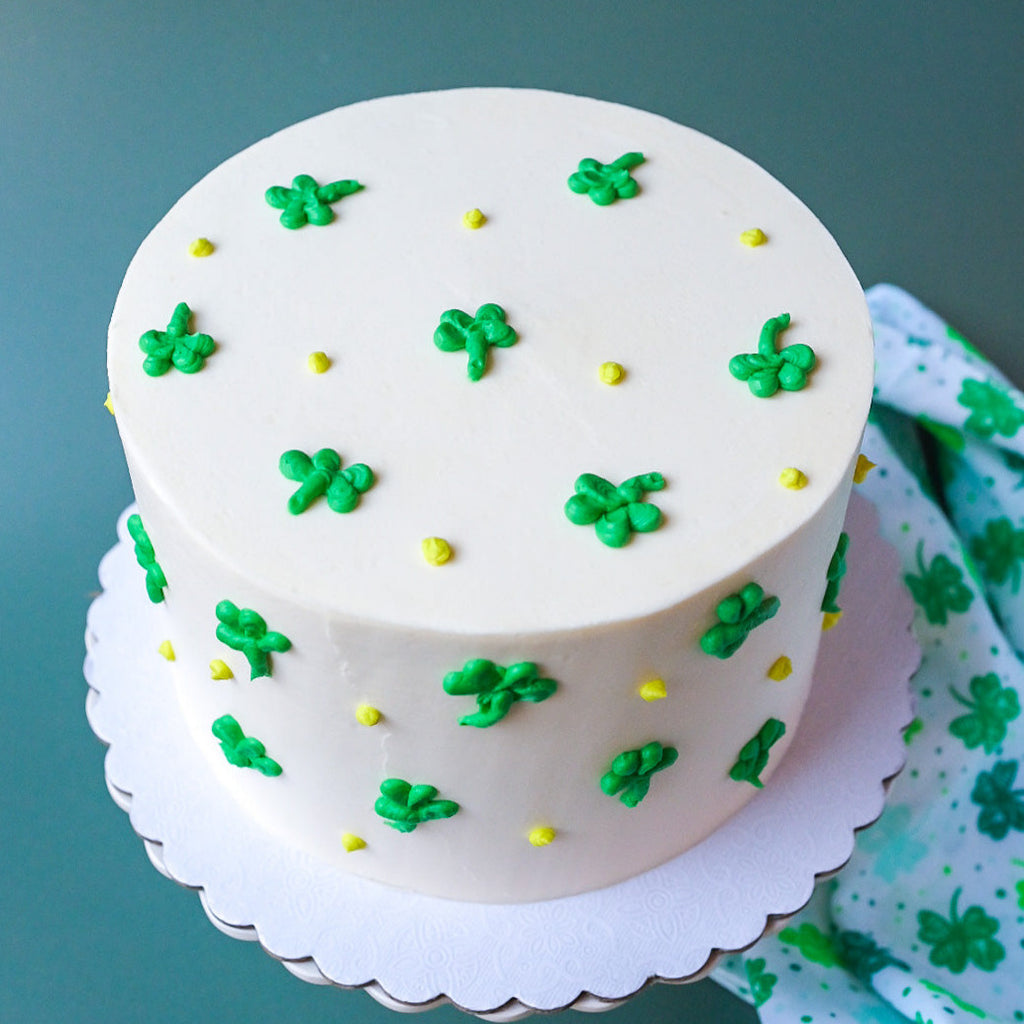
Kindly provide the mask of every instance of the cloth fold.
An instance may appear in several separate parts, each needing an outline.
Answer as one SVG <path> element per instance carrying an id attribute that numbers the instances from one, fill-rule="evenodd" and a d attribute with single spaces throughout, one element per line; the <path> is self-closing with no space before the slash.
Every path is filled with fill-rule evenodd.
<path id="1" fill-rule="evenodd" d="M 858 487 L 879 508 L 881 533 L 901 555 L 903 580 L 915 601 L 914 629 L 924 656 L 913 683 L 917 716 L 906 734 L 908 764 L 892 786 L 882 819 L 859 834 L 850 862 L 836 878 L 819 885 L 810 904 L 780 931 L 721 964 L 711 976 L 755 1006 L 764 1024 L 828 1022 L 867 1024 L 1024 1021 L 1024 636 L 1024 395 L 954 328 L 906 292 L 885 283 L 866 292 L 877 341 L 875 399 L 861 450 L 877 466 Z"/>

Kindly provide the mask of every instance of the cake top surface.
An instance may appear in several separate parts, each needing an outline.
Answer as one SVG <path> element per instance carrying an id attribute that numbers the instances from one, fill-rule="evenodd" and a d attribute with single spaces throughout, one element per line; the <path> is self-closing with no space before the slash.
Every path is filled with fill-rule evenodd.
<path id="1" fill-rule="evenodd" d="M 407 626 L 479 634 L 568 629 L 653 613 L 715 584 L 798 529 L 843 481 L 855 456 L 871 396 L 873 363 L 870 325 L 861 289 L 837 245 L 813 214 L 765 171 L 721 143 L 655 115 L 600 101 L 532 90 L 470 89 L 378 99 L 335 110 L 283 130 L 223 163 L 186 194 L 148 236 L 130 265 L 112 317 L 109 348 L 110 393 L 137 490 L 144 483 L 207 549 L 247 580 L 331 613 Z M 784 314 L 772 341 L 777 351 L 807 344 L 817 357 L 799 389 L 760 398 L 728 369 L 735 355 L 758 353 L 764 324 Z M 621 548 L 602 543 L 596 525 L 570 521 L 565 507 L 583 473 L 617 486 L 642 476 L 612 519 L 637 526 Z M 587 157 L 606 164 L 625 162 L 599 171 L 622 195 L 605 206 L 567 183 Z M 576 519 L 609 494 L 583 485 Z M 799 468 L 809 481 L 801 490 L 779 485 L 785 468 Z M 452 557 L 432 557 L 426 538 L 444 538 Z M 740 235 L 757 228 L 765 244 L 744 244 Z"/>

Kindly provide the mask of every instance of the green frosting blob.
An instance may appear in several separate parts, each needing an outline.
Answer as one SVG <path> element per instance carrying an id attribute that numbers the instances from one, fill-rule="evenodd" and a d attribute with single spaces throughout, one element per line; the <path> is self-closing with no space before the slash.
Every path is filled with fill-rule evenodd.
<path id="1" fill-rule="evenodd" d="M 840 591 L 841 582 L 847 570 L 845 557 L 849 544 L 849 535 L 843 531 L 839 538 L 836 549 L 830 561 L 826 575 L 826 589 L 822 600 L 821 611 L 830 614 L 838 614 L 841 610 L 836 602 Z"/>
<path id="2" fill-rule="evenodd" d="M 487 369 L 489 347 L 508 348 L 518 341 L 518 334 L 506 321 L 506 312 L 495 303 L 487 303 L 478 308 L 474 317 L 459 309 L 449 309 L 441 315 L 439 325 L 435 330 L 433 338 L 436 347 L 444 352 L 466 351 L 468 355 L 468 376 L 473 381 L 479 381 Z"/>
<path id="3" fill-rule="evenodd" d="M 651 776 L 675 763 L 679 752 L 673 747 L 666 747 L 656 741 L 651 741 L 641 748 L 624 751 L 614 758 L 608 772 L 603 775 L 600 781 L 601 791 L 610 796 L 618 796 L 621 802 L 631 808 L 636 807 L 648 793 Z"/>
<path id="4" fill-rule="evenodd" d="M 736 781 L 746 781 L 758 788 L 764 788 L 759 776 L 768 763 L 770 748 L 785 734 L 786 728 L 783 722 L 774 718 L 769 718 L 754 737 L 743 746 L 734 765 L 730 770 L 729 777 Z"/>
<path id="5" fill-rule="evenodd" d="M 514 703 L 521 701 L 539 703 L 551 696 L 557 688 L 556 681 L 539 677 L 539 667 L 531 662 L 516 663 L 506 668 L 486 659 L 474 659 L 467 662 L 462 670 L 448 673 L 443 680 L 443 689 L 451 696 L 475 695 L 478 712 L 459 718 L 459 724 L 481 728 L 491 727 L 505 717 Z"/>
<path id="6" fill-rule="evenodd" d="M 246 736 L 236 719 L 230 715 L 224 715 L 213 722 L 211 731 L 218 740 L 227 760 L 235 766 L 254 769 L 267 776 L 279 776 L 282 772 L 282 766 L 267 755 L 264 744 L 256 738 Z"/>
<path id="7" fill-rule="evenodd" d="M 283 653 L 291 649 L 291 641 L 281 633 L 268 631 L 265 620 L 252 609 L 239 608 L 229 600 L 222 600 L 216 607 L 216 616 L 219 621 L 216 631 L 217 639 L 231 648 L 244 654 L 250 665 L 252 679 L 272 675 L 269 652 Z"/>
<path id="8" fill-rule="evenodd" d="M 774 596 L 765 598 L 763 589 L 756 583 L 751 582 L 735 593 L 729 595 L 716 606 L 716 613 L 720 621 L 701 637 L 700 644 L 705 653 L 723 659 L 730 657 L 739 649 L 751 631 L 773 617 L 780 607 L 780 600 Z"/>
<path id="9" fill-rule="evenodd" d="M 648 492 L 661 490 L 667 485 L 661 473 L 652 472 L 630 478 L 617 487 L 602 477 L 588 473 L 580 475 L 575 482 L 575 494 L 566 502 L 564 509 L 566 517 L 576 525 L 594 525 L 597 536 L 606 546 L 618 548 L 628 543 L 633 532 L 644 533 L 655 530 L 661 525 L 662 515 L 657 506 L 643 501 Z"/>
<path id="10" fill-rule="evenodd" d="M 579 162 L 578 170 L 568 178 L 567 184 L 574 193 L 587 195 L 598 206 L 607 206 L 619 199 L 627 199 L 635 197 L 639 191 L 639 185 L 630 175 L 630 170 L 646 161 L 642 153 L 630 151 L 609 164 L 604 164 L 593 158 L 585 158 Z"/>
<path id="11" fill-rule="evenodd" d="M 137 562 L 145 571 L 145 585 L 149 599 L 155 603 L 164 601 L 164 589 L 167 585 L 165 574 L 156 559 L 153 547 L 139 515 L 134 513 L 127 519 L 127 530 L 135 543 L 134 551 Z"/>
<path id="12" fill-rule="evenodd" d="M 418 825 L 431 820 L 437 820 L 451 817 L 460 810 L 460 805 L 451 800 L 435 799 L 438 793 L 436 787 L 426 784 L 412 784 L 400 778 L 390 778 L 383 781 L 380 786 L 381 795 L 376 801 L 374 807 L 376 813 L 386 820 L 387 824 L 399 831 L 406 833 L 414 831 Z"/>
<path id="13" fill-rule="evenodd" d="M 285 477 L 301 485 L 288 501 L 288 511 L 294 515 L 305 512 L 318 497 L 326 496 L 328 506 L 335 512 L 348 513 L 357 507 L 361 497 L 375 482 L 374 472 L 367 466 L 358 462 L 342 471 L 340 456 L 336 450 L 325 448 L 318 451 L 311 457 L 298 450 L 291 450 L 282 454 L 279 461 L 279 469 Z"/>
<path id="14" fill-rule="evenodd" d="M 281 210 L 280 221 L 286 228 L 297 229 L 306 225 L 325 226 L 333 220 L 335 215 L 331 205 L 345 197 L 361 190 L 365 186 L 354 180 L 340 180 L 321 186 L 310 175 L 300 174 L 293 179 L 291 188 L 283 186 L 272 186 L 266 190 L 265 199 L 270 206 Z"/>
<path id="15" fill-rule="evenodd" d="M 155 378 L 164 374 L 173 366 L 183 373 L 192 374 L 202 369 L 206 358 L 214 352 L 216 345 L 212 338 L 205 334 L 188 334 L 187 329 L 192 312 L 186 302 L 179 302 L 176 307 L 165 331 L 149 330 L 139 338 L 139 347 L 146 356 L 143 362 L 144 373 Z"/>
<path id="16" fill-rule="evenodd" d="M 752 394 L 762 398 L 772 397 L 778 390 L 795 391 L 805 388 L 810 373 L 816 364 L 815 352 L 805 344 L 794 344 L 777 351 L 777 336 L 790 326 L 790 314 L 784 313 L 766 321 L 762 327 L 756 353 L 737 355 L 730 360 L 729 371 L 736 379 L 746 382 Z"/>

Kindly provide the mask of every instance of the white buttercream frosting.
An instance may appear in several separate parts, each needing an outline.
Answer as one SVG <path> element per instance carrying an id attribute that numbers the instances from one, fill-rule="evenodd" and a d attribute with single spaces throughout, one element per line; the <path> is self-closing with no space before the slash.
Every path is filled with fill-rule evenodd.
<path id="1" fill-rule="evenodd" d="M 352 871 L 426 891 L 475 899 L 532 899 L 599 886 L 661 861 L 701 838 L 754 791 L 726 775 L 740 748 L 770 716 L 791 730 L 773 752 L 767 779 L 798 721 L 818 640 L 820 602 L 872 389 L 871 326 L 859 285 L 834 241 L 808 210 L 767 173 L 720 143 L 654 115 L 605 102 L 529 90 L 472 89 L 380 99 L 340 109 L 281 131 L 219 166 L 176 204 L 137 252 L 118 298 L 110 328 L 110 388 L 143 519 L 168 579 L 167 624 L 179 662 L 181 701 L 216 775 L 269 824 Z M 666 489 L 648 496 L 664 513 L 661 528 L 614 550 L 562 513 L 580 473 L 621 481 L 651 471 L 665 475 Z M 537 662 L 560 689 L 543 704 L 519 703 L 489 730 L 457 726 L 474 701 L 445 695 L 440 681 L 470 658 Z M 323 498 L 297 517 L 286 506 L 297 486 L 277 469 L 283 451 L 328 448 L 373 468 L 377 480 L 352 513 L 336 514 Z M 793 319 L 780 341 L 812 345 L 819 359 L 806 389 L 759 400 L 727 371 L 731 356 L 755 351 L 763 322 L 786 311 Z M 432 336 L 445 309 L 475 310 L 497 302 L 520 337 L 513 347 L 491 349 L 484 378 L 470 382 L 465 352 L 439 352 Z M 698 648 L 719 600 L 753 579 L 782 601 L 780 612 L 727 661 L 709 657 Z M 165 326 L 182 300 L 218 347 L 198 374 L 144 375 L 139 335 Z M 218 600 L 253 608 L 293 641 L 292 651 L 272 656 L 274 676 L 249 682 L 246 661 L 214 639 Z M 364 189 L 337 202 L 332 224 L 286 230 L 263 193 L 300 175 L 361 181 Z M 435 785 L 462 810 L 401 836 L 372 812 L 380 781 L 391 775 Z M 615 754 L 653 739 L 679 747 L 679 762 L 653 778 L 650 795 L 631 811 L 597 786 Z M 638 196 L 601 208 L 565 184 L 585 156 L 609 162 L 629 151 L 642 151 Z M 225 764 L 208 727 L 229 712 L 285 767 L 275 780 Z M 427 537 L 445 538 L 454 554 L 445 565 L 429 565 L 420 546 Z M 636 693 L 651 678 L 665 679 L 667 698 L 649 704 Z M 779 655 L 791 657 L 795 672 L 780 684 L 764 677 Z M 233 666 L 235 680 L 212 681 L 204 667 L 216 656 Z M 777 482 L 784 467 L 800 468 L 809 484 L 797 492 Z M 598 369 L 613 360 L 626 369 L 621 384 L 603 384 Z M 354 717 L 360 703 L 381 709 L 381 723 L 369 729 Z M 537 849 L 526 838 L 537 827 L 555 828 L 556 841 Z M 211 239 L 213 254 L 198 260 L 187 251 L 197 235 Z M 367 847 L 346 855 L 341 833 L 364 837 Z M 768 242 L 751 249 L 739 236 L 757 226 Z M 474 207 L 487 219 L 473 231 L 461 219 Z M 331 365 L 317 374 L 306 363 L 323 351 Z"/>

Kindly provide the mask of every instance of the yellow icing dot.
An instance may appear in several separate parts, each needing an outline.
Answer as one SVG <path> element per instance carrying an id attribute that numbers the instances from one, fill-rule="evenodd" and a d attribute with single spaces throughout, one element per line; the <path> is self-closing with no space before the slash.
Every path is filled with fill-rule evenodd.
<path id="1" fill-rule="evenodd" d="M 191 242 L 188 248 L 189 254 L 194 257 L 201 258 L 211 255 L 214 251 L 214 245 L 206 238 L 200 237 Z"/>
<path id="2" fill-rule="evenodd" d="M 800 470 L 793 467 L 786 467 L 780 474 L 778 479 L 780 484 L 787 489 L 798 490 L 804 488 L 808 483 L 808 477 Z"/>
<path id="3" fill-rule="evenodd" d="M 822 628 L 823 631 L 827 631 L 833 628 L 838 623 L 842 616 L 842 611 L 834 613 L 825 613 L 823 617 Z"/>
<path id="4" fill-rule="evenodd" d="M 602 382 L 608 385 L 616 385 L 622 382 L 625 376 L 625 368 L 620 364 L 613 361 L 609 361 L 601 364 L 599 368 L 599 377 Z"/>
<path id="5" fill-rule="evenodd" d="M 175 653 L 172 645 L 169 640 L 164 640 L 159 646 L 157 650 L 167 661 L 175 661 Z"/>
<path id="6" fill-rule="evenodd" d="M 366 841 L 360 837 L 351 833 L 345 832 L 341 837 L 341 843 L 346 852 L 350 853 L 367 847 Z"/>
<path id="7" fill-rule="evenodd" d="M 103 404 L 104 406 L 113 417 L 114 411 L 110 392 L 108 391 L 106 398 Z"/>
<path id="8" fill-rule="evenodd" d="M 639 690 L 639 695 L 644 701 L 651 702 L 663 699 L 667 696 L 666 685 L 662 679 L 653 679 L 643 684 Z"/>
<path id="9" fill-rule="evenodd" d="M 210 662 L 209 666 L 211 674 L 211 678 L 215 680 L 225 680 L 233 678 L 233 672 L 224 660 L 216 659 Z"/>
<path id="10" fill-rule="evenodd" d="M 533 828 L 529 833 L 528 838 L 531 845 L 535 847 L 542 847 L 550 844 L 555 838 L 557 833 L 554 828 L 547 826 Z"/>
<path id="11" fill-rule="evenodd" d="M 451 547 L 447 541 L 438 537 L 427 537 L 421 543 L 421 548 L 424 559 L 430 564 L 436 566 L 443 565 L 451 559 L 453 553 Z"/>
<path id="12" fill-rule="evenodd" d="M 382 716 L 380 711 L 376 708 L 366 704 L 362 704 L 357 707 L 355 714 L 356 719 L 363 725 L 370 727 L 375 726 L 380 720 Z"/>
<path id="13" fill-rule="evenodd" d="M 792 672 L 792 663 L 790 657 L 782 655 L 771 666 L 768 670 L 767 674 L 769 678 L 775 681 L 780 682 L 787 678 Z"/>
<path id="14" fill-rule="evenodd" d="M 331 360 L 325 353 L 321 351 L 310 353 L 307 360 L 307 365 L 311 372 L 318 374 L 326 372 L 331 365 Z"/>
<path id="15" fill-rule="evenodd" d="M 767 243 L 767 237 L 763 231 L 759 228 L 754 228 L 743 231 L 740 236 L 740 241 L 745 245 L 749 247 L 756 247 Z"/>
<path id="16" fill-rule="evenodd" d="M 871 470 L 877 465 L 861 453 L 859 454 L 857 460 L 854 472 L 853 479 L 854 483 L 859 484 L 863 482 Z"/>
<path id="17" fill-rule="evenodd" d="M 467 228 L 474 230 L 479 229 L 486 222 L 487 218 L 477 207 L 464 213 L 462 220 L 463 225 Z"/>

